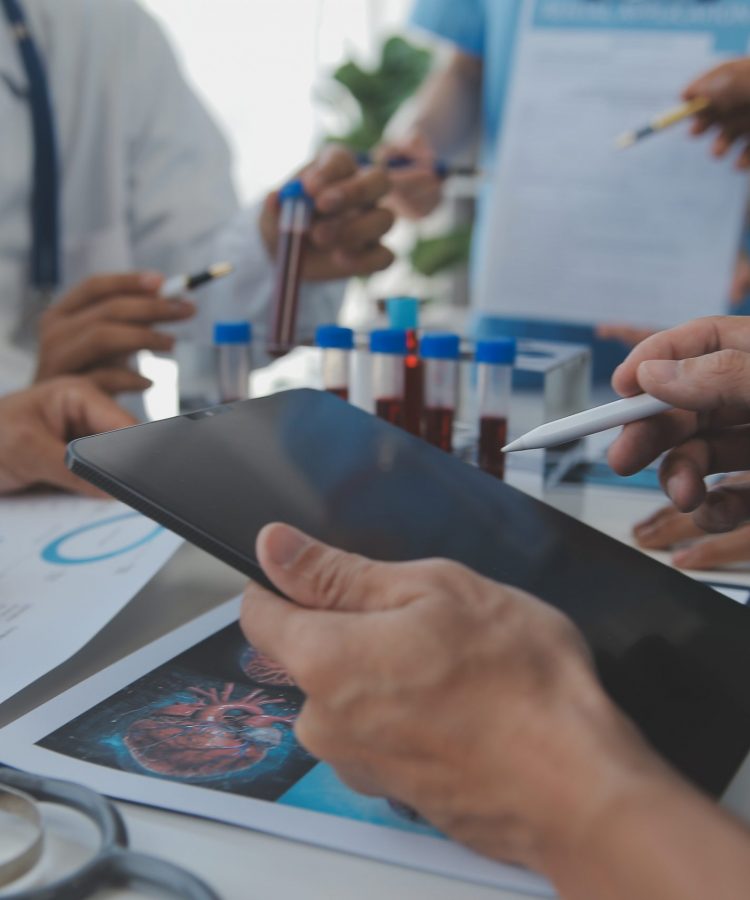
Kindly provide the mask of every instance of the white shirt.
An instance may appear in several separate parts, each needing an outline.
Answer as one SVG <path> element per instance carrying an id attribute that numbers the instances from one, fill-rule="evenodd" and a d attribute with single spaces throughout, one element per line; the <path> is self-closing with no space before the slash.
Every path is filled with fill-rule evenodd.
<path id="1" fill-rule="evenodd" d="M 257 226 L 259 207 L 240 209 L 231 183 L 229 150 L 217 127 L 184 80 L 174 56 L 157 23 L 133 0 L 22 0 L 32 34 L 46 67 L 57 129 L 61 178 L 61 247 L 63 290 L 93 274 L 148 269 L 169 275 L 194 272 L 215 261 L 227 258 L 238 266 L 234 276 L 201 291 L 197 318 L 179 328 L 180 335 L 208 343 L 213 321 L 220 319 L 251 319 L 255 327 L 255 345 L 264 346 L 273 270 Z M 28 302 L 31 231 L 30 212 L 33 143 L 24 69 L 4 15 L 0 14 L 0 115 L 4 136 L 0 164 L 0 393 L 28 383 L 33 371 L 33 356 L 11 343 L 23 303 Z M 343 291 L 341 282 L 304 287 L 300 305 L 299 336 L 309 337 L 316 321 L 335 321 Z"/>

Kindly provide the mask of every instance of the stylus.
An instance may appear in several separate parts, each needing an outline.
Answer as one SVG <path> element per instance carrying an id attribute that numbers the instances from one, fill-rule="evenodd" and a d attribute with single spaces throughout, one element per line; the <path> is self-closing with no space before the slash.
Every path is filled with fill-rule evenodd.
<path id="1" fill-rule="evenodd" d="M 646 394 L 642 394 L 597 407 L 539 426 L 502 448 L 504 452 L 509 452 L 532 449 L 548 448 L 612 428 L 620 426 L 658 414 L 673 408 L 668 404 Z"/>

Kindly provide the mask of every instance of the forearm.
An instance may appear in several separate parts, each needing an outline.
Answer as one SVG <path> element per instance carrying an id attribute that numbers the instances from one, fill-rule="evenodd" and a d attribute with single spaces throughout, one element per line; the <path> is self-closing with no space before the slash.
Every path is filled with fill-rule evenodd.
<path id="1" fill-rule="evenodd" d="M 746 895 L 750 887 L 750 831 L 702 794 L 666 770 L 661 776 L 650 774 L 627 795 L 622 795 L 575 844 L 550 846 L 542 867 L 565 900 L 630 900 L 637 897 L 664 900 L 729 900 Z"/>
<path id="2" fill-rule="evenodd" d="M 408 136 L 418 134 L 426 140 L 437 156 L 452 156 L 465 149 L 477 132 L 480 120 L 482 64 L 480 58 L 455 50 L 448 65 L 431 76 L 425 84 L 419 96 L 417 112 L 408 130 Z"/>

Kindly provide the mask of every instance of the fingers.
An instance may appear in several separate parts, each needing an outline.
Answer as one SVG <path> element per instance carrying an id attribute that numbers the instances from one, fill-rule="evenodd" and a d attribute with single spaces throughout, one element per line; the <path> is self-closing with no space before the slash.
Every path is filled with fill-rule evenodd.
<path id="1" fill-rule="evenodd" d="M 747 563 L 750 559 L 750 527 L 744 526 L 721 536 L 708 538 L 697 542 L 691 546 L 675 553 L 672 560 L 675 565 L 681 568 L 699 570 L 708 570 L 739 563 Z"/>
<path id="2" fill-rule="evenodd" d="M 65 442 L 50 432 L 36 430 L 29 434 L 23 449 L 27 459 L 24 472 L 22 472 L 23 480 L 30 485 L 41 483 L 48 484 L 70 492 L 98 498 L 107 496 L 103 492 L 74 475 L 65 465 Z"/>
<path id="3" fill-rule="evenodd" d="M 411 219 L 419 219 L 428 215 L 438 207 L 443 198 L 443 183 L 432 168 L 418 165 L 411 169 L 390 171 L 390 190 L 384 202 L 399 215 Z"/>
<path id="4" fill-rule="evenodd" d="M 683 92 L 683 97 L 687 100 L 705 98 L 711 101 L 712 110 L 723 114 L 750 104 L 750 62 L 746 58 L 728 62 L 716 67 L 693 81 Z"/>
<path id="5" fill-rule="evenodd" d="M 155 295 L 163 282 L 163 278 L 160 274 L 152 272 L 138 272 L 122 274 L 110 274 L 91 277 L 80 283 L 67 293 L 55 308 L 68 312 L 77 311 L 99 302 L 102 298 L 114 295 Z"/>
<path id="6" fill-rule="evenodd" d="M 124 296 L 119 296 L 113 299 L 103 301 L 90 309 L 79 319 L 83 323 L 87 323 L 102 320 L 135 324 L 150 324 L 183 320 L 192 317 L 196 311 L 196 305 L 186 300 L 149 297 L 144 298 Z"/>
<path id="7" fill-rule="evenodd" d="M 259 562 L 264 572 L 279 589 L 297 603 L 318 609 L 352 611 L 387 608 L 387 565 L 374 563 L 362 557 L 330 547 L 287 525 L 274 524 L 265 527 L 259 534 L 256 549 Z"/>
<path id="8" fill-rule="evenodd" d="M 295 650 L 295 636 L 302 628 L 297 623 L 305 624 L 305 611 L 274 594 L 256 583 L 250 582 L 245 590 L 240 619 L 240 626 L 247 640 L 257 649 L 284 667 L 295 682 L 299 685 L 298 674 L 295 670 L 299 654 Z"/>
<path id="9" fill-rule="evenodd" d="M 750 259 L 747 254 L 743 252 L 739 256 L 735 267 L 730 295 L 730 300 L 733 306 L 740 305 L 750 291 Z"/>
<path id="10" fill-rule="evenodd" d="M 666 494 L 683 513 L 693 511 L 707 497 L 704 480 L 708 475 L 735 471 L 746 466 L 750 447 L 750 427 L 727 430 L 718 434 L 694 438 L 677 447 L 666 456 L 660 468 L 660 480 Z M 706 530 L 727 530 L 724 528 L 707 528 L 701 521 L 697 523 Z M 716 493 L 722 490 L 743 490 L 741 486 L 736 488 L 717 488 Z"/>
<path id="11" fill-rule="evenodd" d="M 634 474 L 656 459 L 667 450 L 676 446 L 694 435 L 698 429 L 698 418 L 695 413 L 679 411 L 674 411 L 626 425 L 608 450 L 608 463 L 617 474 L 627 476 Z"/>
<path id="12" fill-rule="evenodd" d="M 59 348 L 54 360 L 55 372 L 81 372 L 115 356 L 128 355 L 143 350 L 148 350 L 166 352 L 171 351 L 174 345 L 174 338 L 143 326 L 109 322 L 100 322 L 72 337 L 67 346 Z"/>
<path id="13" fill-rule="evenodd" d="M 116 430 L 137 424 L 137 419 L 121 407 L 111 398 L 91 384 L 84 382 L 75 389 L 66 391 L 65 399 L 68 405 L 66 437 L 79 437 Z"/>
<path id="14" fill-rule="evenodd" d="M 359 168 L 352 154 L 340 147 L 330 146 L 323 151 L 318 159 L 303 175 L 302 179 L 305 189 L 315 201 L 316 208 L 320 213 L 329 215 L 342 212 L 348 209 L 373 205 L 386 194 L 390 184 L 388 174 L 378 167 Z"/>
<path id="15" fill-rule="evenodd" d="M 696 525 L 708 533 L 720 533 L 729 532 L 750 520 L 750 488 L 746 486 L 733 486 L 721 485 L 708 493 L 700 507 L 695 510 L 694 517 Z"/>
<path id="16" fill-rule="evenodd" d="M 334 251 L 332 261 L 335 267 L 335 272 L 333 276 L 339 278 L 370 275 L 388 268 L 394 260 L 394 253 L 384 246 L 376 245 L 357 253 L 338 250 Z"/>
<path id="17" fill-rule="evenodd" d="M 101 390 L 107 394 L 112 395 L 123 393 L 139 393 L 149 389 L 153 383 L 142 375 L 123 366 L 124 367 L 115 367 L 94 369 L 86 374 L 87 378 Z"/>
<path id="18" fill-rule="evenodd" d="M 730 408 L 733 415 L 743 412 L 750 412 L 750 353 L 732 349 L 725 349 L 698 357 L 680 360 L 658 359 L 641 362 L 637 370 L 637 380 L 644 391 L 681 409 L 697 411 L 711 411 L 718 408 Z"/>
<path id="19" fill-rule="evenodd" d="M 680 548 L 673 554 L 672 561 L 675 566 L 688 569 L 712 569 L 750 560 L 750 527 L 746 526 L 734 529 L 718 537 L 706 538 L 706 530 L 694 521 L 706 508 L 704 504 L 694 516 L 685 515 L 671 506 L 663 508 L 634 528 L 634 535 L 641 548 L 652 550 L 666 550 L 690 541 L 690 546 Z M 746 518 L 750 515 L 750 495 L 746 487 L 744 501 L 739 507 L 740 515 Z M 708 494 L 707 499 L 712 503 L 715 491 Z M 704 524 L 704 518 L 698 518 Z"/>
<path id="20" fill-rule="evenodd" d="M 608 458 L 613 470 L 623 475 L 633 474 L 668 449 L 682 443 L 701 429 L 742 425 L 750 420 L 750 354 L 736 349 L 714 349 L 727 345 L 750 345 L 750 333 L 740 318 L 725 317 L 698 321 L 649 338 L 634 350 L 612 380 L 618 389 L 625 390 L 632 384 L 631 375 L 640 389 L 683 410 L 698 412 L 699 416 L 676 412 L 627 425 L 610 448 Z M 682 509 L 689 509 L 703 497 L 692 474 L 686 474 L 673 484 L 681 498 L 677 505 Z M 747 461 L 732 464 L 727 461 L 725 468 L 717 468 L 718 463 L 713 464 L 712 471 L 731 471 L 744 468 Z M 746 437 L 743 432 L 738 439 L 738 452 L 746 452 Z M 726 446 L 712 439 L 705 445 L 713 449 Z M 735 323 L 735 333 L 730 335 L 726 323 Z M 685 353 L 695 353 L 695 358 L 680 358 Z M 681 459 L 680 452 L 672 460 Z"/>
<path id="21" fill-rule="evenodd" d="M 376 207 L 358 216 L 337 217 L 333 219 L 325 219 L 313 225 L 311 232 L 311 240 L 318 249 L 325 250 L 336 247 L 344 251 L 359 251 L 376 243 L 389 231 L 395 221 L 393 213 L 383 207 Z"/>
<path id="22" fill-rule="evenodd" d="M 668 506 L 661 509 L 652 516 L 634 526 L 633 535 L 638 545 L 644 549 L 655 550 L 667 550 L 682 542 L 694 540 L 705 535 L 703 530 L 698 527 L 691 516 L 682 513 L 672 506 Z"/>
<path id="23" fill-rule="evenodd" d="M 696 357 L 726 349 L 732 349 L 750 352 L 750 322 L 743 317 L 717 316 L 698 319 L 672 329 L 660 332 L 648 338 L 638 345 L 615 371 L 612 380 L 613 388 L 623 396 L 630 396 L 641 392 L 644 388 L 640 383 L 638 375 L 640 364 L 648 360 L 677 360 Z"/>
<path id="24" fill-rule="evenodd" d="M 604 340 L 617 340 L 629 347 L 634 347 L 642 341 L 654 334 L 653 329 L 641 328 L 633 326 L 603 323 L 597 326 L 595 330 L 597 338 Z"/>
<path id="25" fill-rule="evenodd" d="M 139 274 L 99 276 L 86 281 L 73 290 L 58 304 L 45 313 L 40 323 L 40 345 L 36 381 L 42 381 L 59 375 L 83 373 L 92 369 L 107 370 L 106 374 L 96 373 L 97 383 L 107 390 L 144 390 L 149 384 L 133 376 L 119 375 L 114 379 L 111 371 L 119 368 L 118 359 L 141 350 L 170 351 L 175 339 L 148 327 L 158 323 L 180 321 L 195 315 L 195 306 L 186 300 L 161 298 L 154 293 L 161 285 L 161 275 Z"/>
<path id="26" fill-rule="evenodd" d="M 356 654 L 357 636 L 352 633 L 356 623 L 349 614 L 306 609 L 283 599 L 257 584 L 251 582 L 245 590 L 240 619 L 241 628 L 248 641 L 261 652 L 282 666 L 305 694 L 327 690 L 339 684 L 342 667 L 349 664 L 349 654 Z"/>

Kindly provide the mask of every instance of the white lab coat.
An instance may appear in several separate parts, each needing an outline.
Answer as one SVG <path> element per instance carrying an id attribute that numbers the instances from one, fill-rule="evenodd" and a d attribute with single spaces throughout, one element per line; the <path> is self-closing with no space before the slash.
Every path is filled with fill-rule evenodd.
<path id="1" fill-rule="evenodd" d="M 94 273 L 149 269 L 171 274 L 196 271 L 213 261 L 228 258 L 238 266 L 235 276 L 201 291 L 198 318 L 180 327 L 180 335 L 208 343 L 212 322 L 220 318 L 250 319 L 255 325 L 255 343 L 263 346 L 273 271 L 257 227 L 258 207 L 240 210 L 231 181 L 229 151 L 221 134 L 184 79 L 166 39 L 153 19 L 133 0 L 23 0 L 31 30 L 46 65 L 57 125 L 62 184 L 61 207 L 63 289 Z M 28 294 L 32 136 L 24 70 L 4 16 L 0 14 L 0 119 L 4 136 L 0 162 L 0 393 L 27 383 L 32 374 L 33 354 L 14 345 L 11 339 Z M 299 335 L 309 336 L 316 321 L 335 320 L 343 292 L 342 282 L 305 287 L 300 306 Z M 244 77 L 254 78 L 251 59 Z"/>

